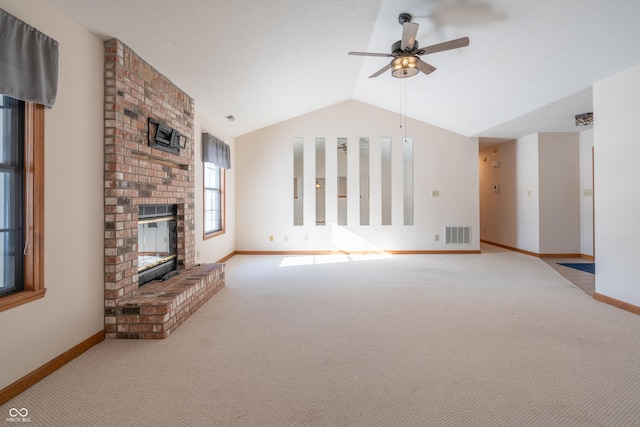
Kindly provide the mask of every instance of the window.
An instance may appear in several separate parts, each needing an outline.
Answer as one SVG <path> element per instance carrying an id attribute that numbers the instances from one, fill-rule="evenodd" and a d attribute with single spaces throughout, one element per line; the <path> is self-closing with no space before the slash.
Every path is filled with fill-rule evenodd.
<path id="1" fill-rule="evenodd" d="M 43 264 L 44 204 L 44 106 L 21 101 L 0 94 L 0 311 L 5 310 L 44 296 Z"/>
<path id="2" fill-rule="evenodd" d="M 225 197 L 224 190 L 224 184 L 225 172 L 223 168 L 212 163 L 204 162 L 204 230 L 205 238 L 212 237 L 224 233 L 224 201 Z"/>
<path id="3" fill-rule="evenodd" d="M 3 96 L 0 110 L 0 192 L 3 196 L 0 200 L 0 270 L 2 274 L 0 282 L 0 295 L 16 292 L 23 289 L 23 275 L 21 250 L 24 246 L 23 232 L 24 222 L 19 208 L 23 205 L 24 194 L 22 190 L 24 170 L 23 144 L 21 143 L 24 139 L 24 102 L 19 101 Z"/>

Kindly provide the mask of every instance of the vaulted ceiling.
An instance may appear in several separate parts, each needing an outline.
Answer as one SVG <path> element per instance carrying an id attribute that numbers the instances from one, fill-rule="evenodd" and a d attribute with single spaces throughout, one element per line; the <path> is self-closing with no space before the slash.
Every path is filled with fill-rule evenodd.
<path id="1" fill-rule="evenodd" d="M 640 1 L 632 0 L 310 0 L 50 0 L 65 13 L 103 39 L 118 38 L 195 99 L 196 109 L 233 137 L 349 99 L 355 99 L 468 136 L 514 138 L 534 132 L 575 131 L 574 116 L 592 110 L 592 83 L 640 63 Z M 421 47 L 465 36 L 470 38 L 470 46 L 422 57 L 438 69 L 431 74 L 396 80 L 389 72 L 372 79 L 367 77 L 388 63 L 389 58 L 349 56 L 348 51 L 389 52 L 391 45 L 402 37 L 398 14 L 407 11 L 420 26 L 416 37 Z"/>

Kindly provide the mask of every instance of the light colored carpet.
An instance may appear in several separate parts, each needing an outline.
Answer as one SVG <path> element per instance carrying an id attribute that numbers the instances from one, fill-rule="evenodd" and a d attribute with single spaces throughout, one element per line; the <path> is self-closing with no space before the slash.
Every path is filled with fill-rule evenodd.
<path id="1" fill-rule="evenodd" d="M 539 259 L 485 245 L 481 255 L 321 256 L 235 256 L 227 262 L 227 286 L 165 341 L 108 340 L 95 347 L 0 408 L 2 422 L 11 407 L 28 409 L 33 425 L 60 426 L 170 425 L 211 426 L 640 426 L 640 317 L 595 301 Z"/>

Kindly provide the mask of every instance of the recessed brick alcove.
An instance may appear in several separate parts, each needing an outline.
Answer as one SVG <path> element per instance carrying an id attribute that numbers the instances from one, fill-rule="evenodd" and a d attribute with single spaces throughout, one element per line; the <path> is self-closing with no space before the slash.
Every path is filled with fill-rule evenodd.
<path id="1" fill-rule="evenodd" d="M 165 338 L 191 314 L 224 285 L 224 266 L 220 264 L 195 265 L 194 162 L 194 100 L 117 39 L 105 41 L 105 78 L 104 179 L 105 229 L 104 249 L 105 261 L 105 331 L 108 338 Z M 138 288 L 138 206 L 154 204 L 173 204 L 177 206 L 177 266 L 182 273 L 166 281 L 151 283 Z M 176 154 L 150 147 L 148 143 L 148 118 L 159 121 L 176 130 L 187 138 L 186 147 Z"/>

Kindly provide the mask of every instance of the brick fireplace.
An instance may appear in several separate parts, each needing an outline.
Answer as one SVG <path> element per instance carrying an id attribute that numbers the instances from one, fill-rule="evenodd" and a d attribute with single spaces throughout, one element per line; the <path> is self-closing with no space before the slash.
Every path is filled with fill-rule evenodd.
<path id="1" fill-rule="evenodd" d="M 105 222 L 104 257 L 105 273 L 105 330 L 108 338 L 165 338 L 196 309 L 224 285 L 224 269 L 222 265 L 195 265 L 194 164 L 194 100 L 117 39 L 111 39 L 104 43 L 105 62 L 104 194 Z M 139 206 L 159 204 L 175 205 L 177 209 L 177 267 L 181 274 L 166 282 L 152 283 L 138 288 L 138 224 Z M 186 146 L 177 153 L 160 150 L 149 145 L 149 118 L 162 123 L 186 137 Z"/>

